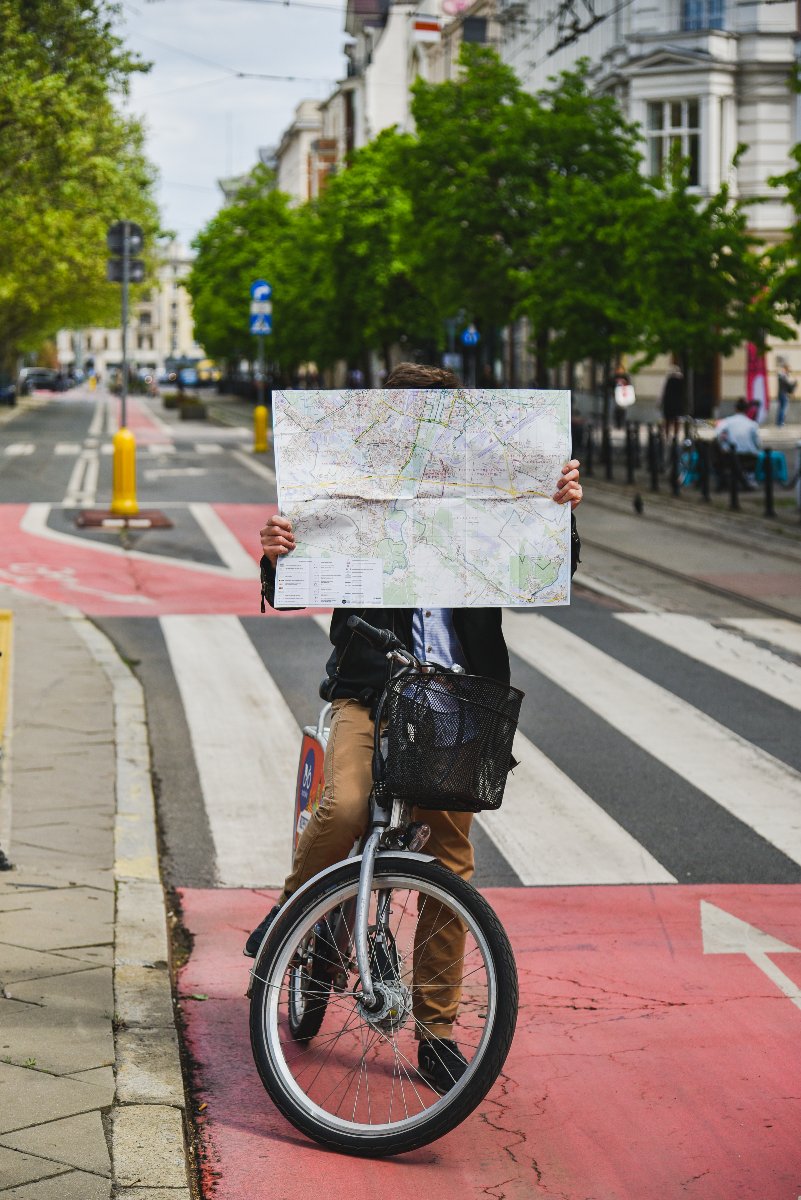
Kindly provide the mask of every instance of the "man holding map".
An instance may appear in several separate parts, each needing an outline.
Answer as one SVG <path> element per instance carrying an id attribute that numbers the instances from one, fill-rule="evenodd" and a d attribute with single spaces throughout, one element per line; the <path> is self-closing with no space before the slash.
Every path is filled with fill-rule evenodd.
<path id="1" fill-rule="evenodd" d="M 347 619 L 354 612 L 371 624 L 391 630 L 419 658 L 510 683 L 509 658 L 501 627 L 502 606 L 568 603 L 570 577 L 577 564 L 580 544 L 571 512 L 583 499 L 577 460 L 565 461 L 569 444 L 569 394 L 557 392 L 464 392 L 451 371 L 407 363 L 394 368 L 381 391 L 276 395 L 275 434 L 280 514 L 271 516 L 261 531 L 263 598 L 274 608 L 334 605 L 330 635 L 333 645 L 320 695 L 333 703 L 322 800 L 303 832 L 279 902 L 248 938 L 244 954 L 254 957 L 280 905 L 309 878 L 346 857 L 367 826 L 373 743 L 373 709 L 390 669 L 385 656 L 348 630 Z M 468 1065 L 451 1036 L 460 994 L 445 987 L 433 990 L 437 998 L 417 1007 L 420 1073 L 436 1091 L 446 1092 Z M 470 879 L 474 868 L 470 813 L 427 811 L 424 817 L 432 832 L 426 850 L 462 878 Z M 454 957 L 454 931 L 432 932 L 426 943 L 427 969 L 439 978 Z M 327 406 L 340 404 L 339 419 Z"/>

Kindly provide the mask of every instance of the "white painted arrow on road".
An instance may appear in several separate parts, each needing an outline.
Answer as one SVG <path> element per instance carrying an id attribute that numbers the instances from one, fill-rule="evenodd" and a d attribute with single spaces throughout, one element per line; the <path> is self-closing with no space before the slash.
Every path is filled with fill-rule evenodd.
<path id="1" fill-rule="evenodd" d="M 704 954 L 744 954 L 801 1010 L 801 988 L 784 974 L 767 955 L 781 953 L 801 953 L 801 949 L 783 942 L 708 902 L 701 901 L 701 928 Z"/>

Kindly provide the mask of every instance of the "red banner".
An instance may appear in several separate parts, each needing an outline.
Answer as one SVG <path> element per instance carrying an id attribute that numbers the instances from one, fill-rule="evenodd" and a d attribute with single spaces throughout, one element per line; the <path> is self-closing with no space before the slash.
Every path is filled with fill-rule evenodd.
<path id="1" fill-rule="evenodd" d="M 767 364 L 765 356 L 754 343 L 747 343 L 746 396 L 750 406 L 749 414 L 761 424 L 766 419 L 769 407 L 769 398 Z"/>

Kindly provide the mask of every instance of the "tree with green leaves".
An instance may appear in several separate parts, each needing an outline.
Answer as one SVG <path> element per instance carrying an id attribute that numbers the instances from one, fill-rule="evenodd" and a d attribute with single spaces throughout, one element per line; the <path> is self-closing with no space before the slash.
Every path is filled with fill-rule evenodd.
<path id="1" fill-rule="evenodd" d="M 520 297 L 521 250 L 533 220 L 531 140 L 533 100 L 522 88 L 514 72 L 488 47 L 464 43 L 460 54 L 464 70 L 457 78 L 437 85 L 418 80 L 413 87 L 412 112 L 418 129 L 413 151 L 408 157 L 406 176 L 413 203 L 415 239 L 414 273 L 430 299 L 439 322 L 438 336 L 442 338 L 442 321 L 461 312 L 466 320 L 475 320 L 490 341 L 496 328 L 509 322 Z"/>
<path id="2" fill-rule="evenodd" d="M 795 165 L 783 175 L 770 178 L 768 182 L 773 187 L 782 189 L 785 193 L 786 201 L 793 213 L 793 219 L 784 239 L 769 251 L 770 257 L 777 271 L 771 285 L 770 297 L 781 312 L 790 316 L 796 322 L 801 322 L 801 144 L 797 144 L 790 152 Z M 797 82 L 798 73 L 792 91 L 798 93 L 801 89 Z"/>
<path id="3" fill-rule="evenodd" d="M 250 286 L 261 277 L 271 283 L 275 296 L 275 319 L 268 349 L 269 358 L 280 359 L 286 330 L 281 270 L 283 248 L 292 220 L 288 197 L 276 190 L 273 172 L 259 164 L 230 202 L 214 216 L 192 243 L 197 255 L 185 284 L 192 298 L 196 337 L 210 355 L 233 364 L 242 359 L 251 361 L 255 358 L 256 340 L 249 332 Z"/>
<path id="4" fill-rule="evenodd" d="M 322 293 L 313 325 L 310 317 L 306 330 L 314 358 L 330 364 L 332 355 L 364 370 L 366 379 L 370 379 L 369 349 L 382 355 L 388 367 L 390 346 L 403 340 L 423 341 L 430 334 L 436 315 L 424 288 L 414 275 L 413 253 L 418 233 L 405 178 L 412 144 L 410 138 L 388 129 L 352 156 L 348 169 L 332 177 L 314 206 L 318 236 L 316 249 Z"/>
<path id="5" fill-rule="evenodd" d="M 145 156 L 141 126 L 120 113 L 114 101 L 127 93 L 130 76 L 148 67 L 125 49 L 113 28 L 116 6 L 97 0 L 0 0 L 0 321 L 0 355 L 8 366 L 19 352 L 30 349 L 61 326 L 99 323 L 119 317 L 119 289 L 105 282 L 107 225 L 121 218 L 137 221 L 151 238 L 159 226 L 152 194 L 154 173 Z"/>
<path id="6" fill-rule="evenodd" d="M 646 201 L 650 190 L 641 173 L 637 128 L 626 122 L 614 98 L 594 95 L 589 88 L 586 61 L 573 71 L 563 73 L 551 89 L 539 92 L 532 107 L 529 158 L 531 173 L 531 222 L 520 250 L 520 300 L 516 312 L 527 317 L 536 335 L 538 383 L 547 384 L 546 365 L 592 359 L 607 368 L 618 355 L 636 348 L 639 335 L 635 286 L 629 272 L 625 250 L 634 208 Z"/>
<path id="7" fill-rule="evenodd" d="M 788 337 L 792 331 L 778 314 L 773 295 L 774 266 L 765 245 L 751 232 L 747 206 L 733 200 L 726 184 L 708 198 L 702 198 L 690 186 L 686 161 L 673 159 L 657 193 L 639 208 L 632 221 L 626 247 L 626 261 L 637 290 L 644 363 L 652 361 L 660 354 L 671 354 L 686 368 L 703 370 L 715 354 L 727 355 L 744 342 L 763 344 L 766 336 Z"/>

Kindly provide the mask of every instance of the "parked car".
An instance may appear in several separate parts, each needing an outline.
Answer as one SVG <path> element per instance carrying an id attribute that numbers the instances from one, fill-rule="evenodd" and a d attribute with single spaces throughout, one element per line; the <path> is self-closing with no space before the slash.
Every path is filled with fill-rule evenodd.
<path id="1" fill-rule="evenodd" d="M 16 404 L 16 388 L 11 376 L 4 372 L 0 372 L 0 404 L 4 404 L 10 406 Z"/>
<path id="2" fill-rule="evenodd" d="M 19 374 L 16 387 L 17 395 L 28 395 L 37 390 L 59 391 L 63 389 L 60 373 L 54 369 L 38 367 L 26 367 L 21 370 Z"/>

